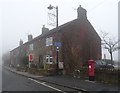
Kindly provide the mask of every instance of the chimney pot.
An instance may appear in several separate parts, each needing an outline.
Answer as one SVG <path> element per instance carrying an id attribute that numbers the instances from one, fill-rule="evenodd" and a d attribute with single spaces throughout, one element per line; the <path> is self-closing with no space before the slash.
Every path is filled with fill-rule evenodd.
<path id="1" fill-rule="evenodd" d="M 34 38 L 33 37 L 30 33 L 30 35 L 28 35 L 28 41 L 30 41 Z"/>
<path id="2" fill-rule="evenodd" d="M 44 34 L 50 31 L 49 30 L 49 29 L 44 26 L 46 25 L 43 25 L 42 30 L 42 34 Z"/>
<path id="3" fill-rule="evenodd" d="M 23 45 L 23 40 L 20 39 L 19 46 Z"/>
<path id="4" fill-rule="evenodd" d="M 78 16 L 78 18 L 87 18 L 87 12 L 84 8 L 80 7 L 82 6 L 80 5 L 77 10 Z"/>

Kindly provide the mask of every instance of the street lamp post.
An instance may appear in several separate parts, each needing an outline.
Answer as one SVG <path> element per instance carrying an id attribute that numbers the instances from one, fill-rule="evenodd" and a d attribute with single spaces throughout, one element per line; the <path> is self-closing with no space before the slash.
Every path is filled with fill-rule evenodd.
<path id="1" fill-rule="evenodd" d="M 58 31 L 58 6 L 56 6 L 56 23 L 57 33 Z"/>
<path id="2" fill-rule="evenodd" d="M 50 4 L 51 5 L 47 8 L 50 10 L 54 9 L 52 8 L 56 9 L 56 30 L 57 28 L 56 38 L 58 35 L 58 6 L 55 7 Z M 57 68 L 57 74 L 59 74 L 59 68 L 58 59 L 59 47 L 57 47 L 56 50 L 56 56 Z"/>
<path id="3" fill-rule="evenodd" d="M 56 27 L 58 32 L 58 6 L 55 7 L 50 4 L 51 5 L 47 8 L 50 10 L 54 9 L 52 8 L 56 9 Z"/>

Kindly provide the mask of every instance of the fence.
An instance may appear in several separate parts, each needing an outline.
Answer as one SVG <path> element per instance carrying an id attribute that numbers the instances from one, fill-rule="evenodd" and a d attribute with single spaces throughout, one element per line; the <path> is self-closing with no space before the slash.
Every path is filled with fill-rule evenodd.
<path id="1" fill-rule="evenodd" d="M 105 69 L 95 69 L 95 79 L 96 81 L 100 81 L 106 83 L 115 84 L 119 84 L 120 86 L 119 82 L 120 84 L 120 78 L 118 78 L 119 74 L 120 74 L 120 70 L 112 69 L 107 69 L 103 68 Z"/>

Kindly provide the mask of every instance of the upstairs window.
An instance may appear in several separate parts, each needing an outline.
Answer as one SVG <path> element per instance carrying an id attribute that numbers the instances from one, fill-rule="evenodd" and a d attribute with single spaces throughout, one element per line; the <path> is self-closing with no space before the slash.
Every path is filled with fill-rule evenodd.
<path id="1" fill-rule="evenodd" d="M 32 44 L 29 45 L 29 50 L 30 50 L 34 51 L 33 50 L 34 45 Z"/>
<path id="2" fill-rule="evenodd" d="M 50 46 L 53 45 L 53 37 L 48 37 L 50 38 L 46 38 L 46 46 Z"/>

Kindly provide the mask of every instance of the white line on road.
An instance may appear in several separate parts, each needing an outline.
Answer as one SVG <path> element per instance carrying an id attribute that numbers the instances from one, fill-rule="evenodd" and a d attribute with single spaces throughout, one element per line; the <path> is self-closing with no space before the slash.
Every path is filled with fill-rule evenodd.
<path id="1" fill-rule="evenodd" d="M 58 91 L 62 92 L 63 93 L 67 93 L 59 89 L 53 87 L 49 85 L 45 84 L 47 82 L 40 82 L 31 78 L 27 78 L 39 84 L 41 84 L 45 86 L 55 90 Z"/>

